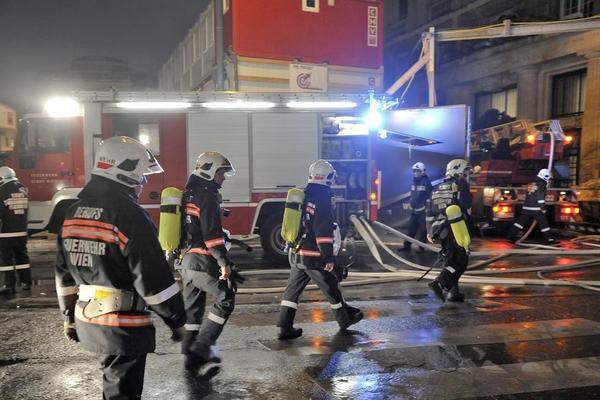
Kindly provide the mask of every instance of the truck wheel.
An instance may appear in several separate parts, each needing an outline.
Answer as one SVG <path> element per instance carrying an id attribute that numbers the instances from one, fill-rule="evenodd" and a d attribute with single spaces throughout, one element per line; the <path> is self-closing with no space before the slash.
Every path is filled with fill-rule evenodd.
<path id="1" fill-rule="evenodd" d="M 260 233 L 261 245 L 266 254 L 266 256 L 280 263 L 284 263 L 288 266 L 288 257 L 284 250 L 285 246 L 285 243 L 281 237 L 282 216 L 278 215 L 271 215 L 260 228 Z"/>

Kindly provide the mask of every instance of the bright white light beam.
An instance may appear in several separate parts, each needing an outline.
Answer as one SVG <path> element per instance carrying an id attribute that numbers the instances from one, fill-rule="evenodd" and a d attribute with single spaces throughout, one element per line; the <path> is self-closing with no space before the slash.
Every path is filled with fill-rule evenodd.
<path id="1" fill-rule="evenodd" d="M 186 102 L 138 102 L 132 101 L 134 102 L 120 102 L 115 105 L 119 108 L 128 109 L 181 109 L 190 108 L 193 104 Z"/>
<path id="2" fill-rule="evenodd" d="M 209 102 L 202 103 L 203 107 L 211 109 L 231 109 L 235 110 L 240 109 L 267 109 L 275 107 L 275 103 L 270 102 L 258 101 L 254 102 L 244 101 L 239 100 L 237 101 Z"/>
<path id="3" fill-rule="evenodd" d="M 285 105 L 290 108 L 303 109 L 342 109 L 353 108 L 357 107 L 357 103 L 350 101 L 294 101 L 290 101 Z"/>

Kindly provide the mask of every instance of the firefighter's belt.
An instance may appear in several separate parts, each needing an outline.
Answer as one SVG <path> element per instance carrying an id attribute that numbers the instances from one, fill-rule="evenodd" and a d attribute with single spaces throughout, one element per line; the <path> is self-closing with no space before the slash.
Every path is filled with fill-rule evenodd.
<path id="1" fill-rule="evenodd" d="M 87 318 L 92 318 L 109 313 L 121 311 L 144 311 L 146 306 L 134 292 L 122 290 L 110 287 L 94 285 L 80 285 L 78 297 L 80 301 L 87 302 L 83 309 L 83 315 Z"/>

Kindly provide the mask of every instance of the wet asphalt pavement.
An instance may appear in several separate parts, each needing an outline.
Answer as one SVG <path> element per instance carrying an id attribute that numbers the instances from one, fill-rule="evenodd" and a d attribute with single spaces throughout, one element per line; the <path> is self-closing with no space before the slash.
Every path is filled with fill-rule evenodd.
<path id="1" fill-rule="evenodd" d="M 600 297 L 597 292 L 577 287 L 476 284 L 462 285 L 467 298 L 464 304 L 442 304 L 428 293 L 425 279 L 344 288 L 346 300 L 364 311 L 365 319 L 344 334 L 339 333 L 328 304 L 317 290 L 303 294 L 295 324 L 304 329 L 304 335 L 293 342 L 276 341 L 279 293 L 237 295 L 236 308 L 218 343 L 224 371 L 209 383 L 198 382 L 184 372 L 178 345 L 170 342 L 168 329 L 157 319 L 157 352 L 148 356 L 143 398 L 154 399 L 438 399 L 600 399 Z M 30 250 L 36 284 L 31 293 L 20 292 L 12 298 L 0 298 L 0 399 L 101 399 L 101 375 L 93 355 L 62 338 L 62 320 L 58 311 L 52 273 L 54 246 L 52 240 L 30 240 Z M 488 268 L 510 270 L 518 267 L 573 263 L 588 258 L 577 256 L 512 256 L 493 264 Z M 277 264 L 263 259 L 261 250 L 251 253 L 235 252 L 234 258 L 241 270 L 279 268 Z M 587 268 L 546 274 L 544 278 L 591 280 L 600 280 L 600 269 Z M 354 271 L 383 271 L 374 261 L 365 246 L 358 245 Z M 251 276 L 245 287 L 285 286 L 285 275 Z M 494 239 L 476 243 L 477 248 L 510 248 L 504 241 Z M 411 252 L 408 257 L 422 265 L 433 263 L 434 255 Z M 536 273 L 519 273 L 505 276 L 535 279 Z M 386 263 L 399 266 L 398 262 L 386 256 Z"/>

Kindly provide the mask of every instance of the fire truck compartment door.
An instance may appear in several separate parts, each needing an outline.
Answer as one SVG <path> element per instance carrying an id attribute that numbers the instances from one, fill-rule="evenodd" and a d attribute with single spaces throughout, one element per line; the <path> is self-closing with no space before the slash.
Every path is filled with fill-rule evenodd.
<path id="1" fill-rule="evenodd" d="M 188 174 L 194 170 L 196 157 L 204 151 L 217 151 L 223 153 L 232 163 L 236 171 L 236 175 L 225 182 L 221 191 L 224 201 L 233 202 L 250 202 L 249 138 L 249 115 L 244 112 L 204 112 L 202 113 L 189 113 L 187 124 L 187 138 Z"/>
<path id="2" fill-rule="evenodd" d="M 305 186 L 309 165 L 319 158 L 319 113 L 288 113 L 275 112 L 271 113 L 255 113 L 252 117 L 252 145 L 253 189 L 265 189 L 295 186 Z"/>

